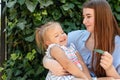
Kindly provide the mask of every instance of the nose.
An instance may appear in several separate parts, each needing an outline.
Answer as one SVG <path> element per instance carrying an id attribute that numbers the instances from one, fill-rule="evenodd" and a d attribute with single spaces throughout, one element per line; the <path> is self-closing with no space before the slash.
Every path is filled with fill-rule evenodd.
<path id="1" fill-rule="evenodd" d="M 60 37 L 60 39 L 64 39 L 66 35 L 67 34 L 62 34 Z"/>
<path id="2" fill-rule="evenodd" d="M 83 24 L 86 24 L 87 21 L 85 17 L 83 20 Z"/>
<path id="3" fill-rule="evenodd" d="M 61 34 L 60 37 L 63 38 L 64 38 L 65 34 Z"/>

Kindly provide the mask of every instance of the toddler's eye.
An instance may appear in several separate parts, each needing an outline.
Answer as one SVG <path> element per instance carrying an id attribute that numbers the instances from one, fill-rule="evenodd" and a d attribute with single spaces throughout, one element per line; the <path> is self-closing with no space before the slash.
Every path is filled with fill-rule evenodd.
<path id="1" fill-rule="evenodd" d="M 55 37 L 58 37 L 60 35 L 55 35 Z"/>

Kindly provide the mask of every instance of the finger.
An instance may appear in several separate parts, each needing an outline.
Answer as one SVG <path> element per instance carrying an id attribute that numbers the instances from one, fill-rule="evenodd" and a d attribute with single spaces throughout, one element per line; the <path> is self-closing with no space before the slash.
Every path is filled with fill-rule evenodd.
<path id="1" fill-rule="evenodd" d="M 110 62 L 111 64 L 112 60 L 113 59 L 111 59 L 106 56 L 101 56 L 101 61 L 104 62 L 108 62 L 106 63 Z"/>
<path id="2" fill-rule="evenodd" d="M 109 58 L 110 60 L 112 57 L 112 55 L 106 51 L 105 51 L 103 55 L 101 56 L 105 56 Z"/>
<path id="3" fill-rule="evenodd" d="M 100 63 L 101 62 L 103 64 L 108 66 L 112 64 L 112 59 L 107 58 L 109 57 L 103 56 L 102 55 Z"/>
<path id="4" fill-rule="evenodd" d="M 100 61 L 100 65 L 106 70 L 112 65 L 112 61 L 111 60 L 107 61 L 105 59 L 101 59 Z"/>
<path id="5" fill-rule="evenodd" d="M 105 70 L 107 68 L 108 64 L 104 61 L 103 62 L 101 59 L 100 64 Z"/>
<path id="6" fill-rule="evenodd" d="M 102 59 L 109 62 L 114 60 L 113 59 L 113 58 L 111 54 L 107 52 L 104 52 L 106 53 L 102 55 L 101 58 Z"/>

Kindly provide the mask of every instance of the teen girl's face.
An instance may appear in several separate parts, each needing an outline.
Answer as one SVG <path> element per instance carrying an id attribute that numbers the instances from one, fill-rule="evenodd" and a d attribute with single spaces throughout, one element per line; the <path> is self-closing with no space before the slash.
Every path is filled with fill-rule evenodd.
<path id="1" fill-rule="evenodd" d="M 56 26 L 48 29 L 46 33 L 47 37 L 46 35 L 47 39 L 46 44 L 48 45 L 56 43 L 56 44 L 63 45 L 67 45 L 67 36 L 65 32 L 64 34 L 64 32 L 61 27 L 62 26 L 57 25 Z"/>
<path id="2" fill-rule="evenodd" d="M 94 32 L 94 9 L 88 8 L 83 8 L 83 14 L 84 20 L 83 18 L 83 23 L 88 31 L 92 33 Z"/>

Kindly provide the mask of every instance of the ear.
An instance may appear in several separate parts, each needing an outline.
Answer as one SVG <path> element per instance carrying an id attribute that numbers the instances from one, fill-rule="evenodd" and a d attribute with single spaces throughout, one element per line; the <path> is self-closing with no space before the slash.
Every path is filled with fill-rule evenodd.
<path id="1" fill-rule="evenodd" d="M 47 40 L 45 43 L 45 45 L 49 46 L 50 42 L 50 41 Z"/>

